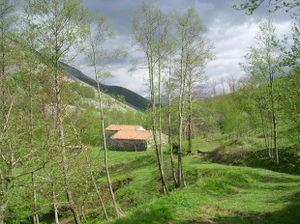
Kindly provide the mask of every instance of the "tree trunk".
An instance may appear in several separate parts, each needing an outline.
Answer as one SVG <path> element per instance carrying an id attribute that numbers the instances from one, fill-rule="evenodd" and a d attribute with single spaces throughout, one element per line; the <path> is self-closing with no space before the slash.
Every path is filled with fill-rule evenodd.
<path id="1" fill-rule="evenodd" d="M 279 164 L 279 155 L 277 143 L 277 138 L 278 134 L 277 127 L 277 120 L 275 114 L 275 112 L 274 112 L 272 117 L 273 123 L 273 131 L 274 147 L 275 153 L 276 163 Z"/>
<path id="2" fill-rule="evenodd" d="M 99 190 L 97 185 L 93 174 L 91 172 L 91 175 L 93 183 L 94 186 L 99 200 L 101 206 L 103 210 L 104 215 L 106 220 L 109 220 L 108 214 L 106 209 L 105 206 L 103 199 L 101 195 L 100 190 Z"/>
<path id="3" fill-rule="evenodd" d="M 67 198 L 70 208 L 73 214 L 74 220 L 76 224 L 81 224 L 80 217 L 75 205 L 70 187 L 68 180 L 68 163 L 66 153 L 65 141 L 64 124 L 64 117 L 63 104 L 61 96 L 61 90 L 60 85 L 58 79 L 59 63 L 58 59 L 56 59 L 55 70 L 55 81 L 54 79 L 55 84 L 56 106 L 57 125 L 59 138 L 59 145 L 61 152 L 62 157 L 63 175 L 64 185 Z"/>
<path id="4" fill-rule="evenodd" d="M 54 184 L 52 180 L 51 179 L 51 183 L 52 197 L 52 203 L 54 212 L 55 220 L 55 224 L 59 224 L 58 211 L 58 204 L 56 198 L 54 187 Z"/>
<path id="5" fill-rule="evenodd" d="M 161 152 L 157 136 L 158 131 L 157 128 L 157 114 L 155 100 L 156 102 L 155 93 L 154 74 L 154 68 L 152 60 L 153 58 L 148 55 L 148 68 L 149 76 L 150 88 L 150 92 L 152 107 L 152 122 L 153 138 L 155 146 L 155 150 L 157 159 L 158 166 L 161 180 L 162 190 L 164 194 L 168 194 L 169 193 L 166 182 L 163 167 L 163 162 L 161 156 Z"/>
<path id="6" fill-rule="evenodd" d="M 33 154 L 34 148 L 33 150 L 34 137 L 34 133 L 33 128 L 34 130 L 33 115 L 33 102 L 32 83 L 32 75 L 33 75 L 32 71 L 29 71 L 28 83 L 28 87 L 29 107 L 29 139 L 30 149 Z M 35 224 L 39 224 L 39 217 L 37 212 L 38 210 L 37 199 L 37 195 L 35 183 L 35 174 L 33 171 L 31 174 L 32 182 L 32 186 L 33 206 L 33 223 Z M 33 158 L 32 158 L 33 160 L 35 159 Z"/>
<path id="7" fill-rule="evenodd" d="M 1 120 L 4 124 L 7 118 L 7 111 L 6 107 L 7 101 L 7 97 L 5 89 L 6 89 L 6 82 L 5 59 L 4 46 L 5 46 L 4 39 L 4 31 L 2 25 L 1 28 L 1 43 L 0 47 L 1 51 L 1 72 L 0 76 L 1 86 Z M 5 214 L 4 213 L 7 207 L 8 202 L 6 201 L 1 201 L 0 208 L 0 224 L 4 223 Z M 1 133 L 0 146 L 0 150 L 2 150 L 2 138 L 5 132 L 5 128 L 1 123 Z M 5 179 L 1 178 L 1 190 L 1 194 L 4 194 L 5 188 L 4 183 L 3 185 L 4 180 Z M 1 9 L 1 22 L 4 22 L 4 16 L 3 18 L 4 12 L 3 14 Z"/>
<path id="8" fill-rule="evenodd" d="M 159 120 L 158 130 L 159 138 L 158 142 L 159 146 L 160 156 L 162 170 L 164 170 L 164 157 L 162 147 L 162 111 L 161 92 L 161 59 L 160 50 L 159 48 L 158 65 L 158 98 Z"/>
<path id="9" fill-rule="evenodd" d="M 37 211 L 38 213 L 37 199 L 37 195 L 35 183 L 35 176 L 34 172 L 30 173 L 32 174 L 32 189 L 33 199 L 34 207 L 33 222 L 35 224 L 39 224 L 39 217 Z"/>
<path id="10" fill-rule="evenodd" d="M 90 176 L 91 176 L 94 187 L 100 203 L 101 208 L 102 207 L 104 215 L 105 215 L 105 219 L 108 220 L 109 220 L 108 213 L 107 215 L 107 210 L 106 210 L 104 202 L 99 189 L 96 182 L 95 178 L 91 169 L 91 167 L 87 154 L 86 156 L 86 160 L 88 164 Z"/>
<path id="11" fill-rule="evenodd" d="M 157 139 L 157 135 L 154 130 L 153 133 L 153 139 L 154 139 L 156 155 L 159 169 L 159 173 L 160 173 L 162 189 L 164 194 L 168 194 L 169 193 L 166 182 L 165 177 L 165 176 L 162 163 L 161 155 L 158 144 Z"/>
<path id="12" fill-rule="evenodd" d="M 179 114 L 179 121 L 178 132 L 179 130 L 178 137 L 178 178 L 177 176 L 178 183 L 178 187 L 181 187 L 185 185 L 184 183 L 185 183 L 183 176 L 183 165 L 182 156 L 183 158 L 182 151 L 182 133 L 183 121 L 183 117 L 180 111 Z"/>
<path id="13" fill-rule="evenodd" d="M 184 104 L 183 93 L 182 91 L 180 97 L 179 95 L 178 110 L 178 117 L 179 121 L 178 128 L 178 140 L 179 144 L 178 149 L 178 187 L 186 186 L 186 185 L 183 173 L 183 153 L 182 155 L 183 147 L 182 143 L 183 129 L 183 110 Z"/>
<path id="14" fill-rule="evenodd" d="M 4 213 L 7 207 L 8 203 L 6 200 L 5 202 L 1 202 L 2 204 L 0 206 L 0 224 L 4 224 L 5 213 L 4 215 Z"/>
<path id="15" fill-rule="evenodd" d="M 162 147 L 162 115 L 161 91 L 161 61 L 160 48 L 160 44 L 159 47 L 158 66 L 158 100 L 159 106 L 158 104 L 159 112 L 159 119 L 158 132 L 159 136 L 158 141 L 158 149 L 160 156 L 159 160 L 160 162 L 160 170 L 162 178 L 162 186 L 164 194 L 168 194 L 169 192 L 169 190 L 168 190 L 165 178 L 164 169 L 164 157 Z"/>
<path id="16" fill-rule="evenodd" d="M 168 143 L 169 147 L 170 159 L 172 174 L 174 185 L 176 187 L 178 187 L 178 184 L 176 176 L 175 168 L 174 164 L 173 151 L 172 134 L 172 122 L 171 105 L 171 86 L 170 81 L 171 73 L 169 70 L 168 86 Z M 170 68 L 168 69 L 171 70 Z"/>
<path id="17" fill-rule="evenodd" d="M 178 109 L 178 159 L 178 187 L 181 187 L 186 185 L 184 178 L 183 171 L 183 161 L 182 157 L 183 157 L 182 153 L 183 149 L 182 143 L 183 129 L 183 119 L 184 103 L 185 99 L 184 99 L 186 83 L 187 75 L 187 71 L 186 64 L 184 64 L 185 51 L 184 46 L 183 39 L 181 45 L 182 46 L 181 50 L 180 69 L 180 81 L 179 86 Z"/>
<path id="18" fill-rule="evenodd" d="M 188 112 L 188 154 L 191 154 L 192 152 L 192 109 L 193 111 L 192 104 L 192 95 L 191 90 L 192 92 L 191 85 L 191 79 L 189 82 L 189 92 L 188 107 L 189 105 Z"/>
<path id="19" fill-rule="evenodd" d="M 161 59 L 162 61 L 161 55 L 163 47 L 163 42 L 166 38 L 162 37 L 162 30 L 165 36 L 167 26 L 167 22 L 164 16 L 160 10 L 150 5 L 144 4 L 141 8 L 139 13 L 134 16 L 132 21 L 133 33 L 136 40 L 142 48 L 142 50 L 145 54 L 147 62 L 148 76 L 150 94 L 152 107 L 151 116 L 153 136 L 155 146 L 155 150 L 158 167 L 160 176 L 160 180 L 162 188 L 162 192 L 165 194 L 168 194 L 168 190 L 167 186 L 164 172 L 163 153 L 161 145 L 161 111 L 157 112 L 156 103 L 156 99 L 157 93 L 159 98 L 157 103 L 160 103 L 160 94 Z M 155 77 L 154 70 L 156 68 L 158 68 L 158 76 Z M 158 85 L 156 85 L 156 78 L 158 78 Z"/>
<path id="20" fill-rule="evenodd" d="M 109 191 L 113 204 L 115 212 L 117 216 L 118 217 L 122 216 L 122 212 L 117 203 L 115 197 L 112 186 L 109 169 L 108 162 L 107 149 L 107 145 L 105 131 L 105 123 L 103 107 L 102 98 L 102 94 L 100 84 L 98 80 L 98 77 L 96 77 L 97 84 L 98 102 L 100 110 L 99 116 L 101 127 L 101 135 L 103 142 L 104 162 L 106 172 L 107 182 L 108 187 Z M 97 74 L 97 72 L 95 69 L 95 74 Z"/>
<path id="21" fill-rule="evenodd" d="M 277 121 L 275 109 L 274 89 L 273 82 L 273 76 L 270 83 L 270 90 L 271 104 L 272 120 L 273 138 L 273 147 L 274 147 L 276 163 L 279 164 L 279 156 L 277 144 L 277 138 L 278 134 L 277 129 Z"/>

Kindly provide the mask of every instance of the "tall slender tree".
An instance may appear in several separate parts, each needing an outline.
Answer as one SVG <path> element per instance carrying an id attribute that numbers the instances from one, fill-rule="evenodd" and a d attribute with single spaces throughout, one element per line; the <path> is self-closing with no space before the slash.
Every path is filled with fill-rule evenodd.
<path id="1" fill-rule="evenodd" d="M 66 151 L 65 134 L 65 115 L 64 104 L 62 96 L 62 88 L 64 71 L 61 62 L 68 60 L 71 54 L 69 54 L 84 37 L 85 33 L 84 23 L 85 11 L 82 6 L 82 0 L 52 0 L 46 1 L 28 0 L 26 6 L 26 12 L 30 19 L 30 26 L 35 34 L 35 38 L 39 44 L 34 50 L 39 53 L 43 61 L 42 61 L 49 69 L 52 77 L 56 108 L 55 112 L 56 116 L 57 146 L 58 151 L 61 153 L 62 161 L 62 173 L 64 181 L 64 187 L 69 205 L 74 217 L 74 221 L 78 224 L 81 223 L 79 214 L 74 201 L 70 183 L 69 182 L 69 172 L 67 155 Z"/>
<path id="2" fill-rule="evenodd" d="M 290 67 L 292 69 L 289 75 L 289 80 L 286 85 L 283 86 L 283 95 L 285 95 L 285 99 L 280 102 L 281 106 L 281 110 L 285 113 L 285 118 L 291 119 L 291 126 L 293 126 L 300 136 L 300 119 L 299 115 L 300 105 L 300 91 L 299 91 L 300 80 L 299 76 L 300 72 L 300 14 L 293 16 L 294 23 L 292 27 L 292 44 L 291 49 L 285 51 L 285 56 L 283 65 Z"/>
<path id="3" fill-rule="evenodd" d="M 153 6 L 144 4 L 141 8 L 133 14 L 132 21 L 132 33 L 136 42 L 140 49 L 145 55 L 147 61 L 148 77 L 150 94 L 151 102 L 151 115 L 153 135 L 154 139 L 155 149 L 161 182 L 162 187 L 162 191 L 167 194 L 169 190 L 168 189 L 165 176 L 163 163 L 161 141 L 161 129 L 160 114 L 161 110 L 158 110 L 156 104 L 158 101 L 160 104 L 161 78 L 161 72 L 162 54 L 163 44 L 166 33 L 166 21 L 165 17 L 161 11 Z M 158 94 L 158 100 L 157 97 L 157 92 Z"/>
<path id="4" fill-rule="evenodd" d="M 104 77 L 106 73 L 103 70 L 103 61 L 106 61 L 108 56 L 105 51 L 103 47 L 104 41 L 108 39 L 113 37 L 113 33 L 111 28 L 108 23 L 105 17 L 101 16 L 95 16 L 91 15 L 89 23 L 90 25 L 90 31 L 88 40 L 88 44 L 86 57 L 88 61 L 88 63 L 92 66 L 96 82 L 97 82 L 97 97 L 99 112 L 99 119 L 101 132 L 100 139 L 103 144 L 104 160 L 105 169 L 106 171 L 107 183 L 109 191 L 113 204 L 116 214 L 119 218 L 122 214 L 122 212 L 117 203 L 115 197 L 113 190 L 110 176 L 107 151 L 108 151 L 105 132 L 105 121 L 103 105 L 103 95 L 101 87 L 100 79 Z"/>
<path id="5" fill-rule="evenodd" d="M 7 199 L 7 195 L 11 188 L 13 184 L 12 175 L 13 177 L 13 171 L 16 165 L 15 155 L 13 149 L 9 145 L 7 141 L 10 134 L 8 132 L 11 120 L 12 120 L 12 110 L 14 102 L 11 94 L 10 87 L 12 58 L 12 44 L 11 40 L 12 36 L 12 28 L 14 21 L 12 14 L 16 6 L 8 0 L 4 0 L 0 2 L 0 71 L 0 92 L 1 90 L 0 101 L 1 112 L 0 121 L 0 164 L 1 168 L 0 173 L 0 223 L 2 224 L 5 219 L 5 212 L 8 205 L 9 200 Z"/>
<path id="6" fill-rule="evenodd" d="M 270 156 L 273 157 L 275 152 L 275 159 L 277 163 L 279 163 L 278 144 L 278 132 L 277 128 L 278 124 L 277 107 L 276 88 L 275 81 L 276 77 L 282 74 L 282 64 L 283 58 L 280 44 L 277 36 L 276 29 L 269 17 L 268 21 L 261 22 L 259 26 L 259 30 L 256 36 L 254 45 L 250 49 L 249 53 L 245 57 L 245 62 L 246 63 L 242 64 L 243 68 L 250 76 L 251 80 L 254 84 L 259 86 L 263 89 L 265 86 L 265 94 L 260 98 L 263 99 L 263 106 L 267 111 L 270 118 L 268 118 L 270 126 L 270 134 L 272 142 L 270 149 Z"/>
<path id="7" fill-rule="evenodd" d="M 188 110 L 188 130 L 189 150 L 190 154 L 192 150 L 192 97 L 194 85 L 199 82 L 205 64 L 212 56 L 210 50 L 211 49 L 204 35 L 206 30 L 194 7 L 190 8 L 182 15 L 177 16 L 175 24 L 176 33 L 178 34 L 177 45 L 178 51 L 176 61 L 176 69 L 175 74 L 178 81 L 178 138 L 178 186 L 185 186 L 185 181 L 183 173 L 183 167 L 182 154 L 183 148 L 182 144 L 183 134 L 183 125 L 185 118 L 185 111 Z M 187 101 L 188 108 L 185 107 Z"/>
<path id="8" fill-rule="evenodd" d="M 173 120 L 174 116 L 173 115 L 172 106 L 174 98 L 173 94 L 174 88 L 174 84 L 172 81 L 173 66 L 172 65 L 172 56 L 169 56 L 168 76 L 167 79 L 166 85 L 168 100 L 168 112 L 167 110 L 168 118 L 168 142 L 170 158 L 170 162 L 172 173 L 173 180 L 175 188 L 176 187 L 178 187 L 175 164 L 174 158 L 173 147 L 173 136 L 174 134 L 172 129 L 173 129 L 174 122 Z"/>

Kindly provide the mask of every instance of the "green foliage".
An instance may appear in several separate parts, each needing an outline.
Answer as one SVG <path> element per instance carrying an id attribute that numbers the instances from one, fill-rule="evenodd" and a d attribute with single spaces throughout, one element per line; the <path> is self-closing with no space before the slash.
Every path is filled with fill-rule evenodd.
<path id="1" fill-rule="evenodd" d="M 94 111 L 90 109 L 86 109 L 86 110 L 82 112 L 78 121 L 76 125 L 78 130 L 81 141 L 84 145 L 89 145 L 98 146 L 102 144 L 102 142 L 100 142 L 100 132 L 99 115 Z"/>
<path id="2" fill-rule="evenodd" d="M 184 139 L 182 142 L 182 152 L 184 155 L 188 154 L 188 141 Z M 173 144 L 173 152 L 174 154 L 178 154 L 178 152 L 179 146 L 178 141 L 174 141 Z M 177 136 L 174 138 L 177 139 Z"/>
<path id="3" fill-rule="evenodd" d="M 11 200 L 6 212 L 7 218 L 6 222 L 10 224 L 24 223 L 28 223 L 30 214 L 31 214 L 31 207 L 30 198 L 29 200 L 30 195 L 27 194 L 30 193 L 23 188 L 15 188 L 10 192 L 13 199 L 14 200 Z"/>
<path id="4" fill-rule="evenodd" d="M 292 70 L 288 76 L 274 79 L 277 90 L 276 97 L 279 120 L 278 124 L 280 133 L 279 164 L 269 158 L 267 150 L 263 150 L 263 139 L 255 139 L 250 136 L 262 136 L 264 125 L 261 121 L 261 115 L 267 122 L 269 109 L 265 98 L 260 96 L 266 93 L 264 84 L 247 86 L 234 93 L 194 104 L 193 116 L 195 120 L 194 135 L 198 137 L 194 145 L 196 156 L 186 156 L 183 171 L 189 187 L 174 190 L 168 153 L 164 153 L 166 179 L 172 192 L 169 197 L 160 197 L 160 177 L 157 173 L 157 162 L 154 151 L 134 153 L 113 151 L 108 153 L 113 186 L 116 197 L 124 211 L 128 212 L 125 217 L 115 221 L 115 223 L 198 223 L 208 222 L 223 223 L 294 223 L 299 220 L 299 177 L 286 174 L 299 174 L 300 167 L 299 148 L 295 143 L 299 142 L 300 118 L 299 67 L 290 61 L 297 59 L 299 29 L 295 26 L 294 45 L 289 60 Z M 102 143 L 99 137 L 100 127 L 97 110 L 91 105 L 95 96 L 94 90 L 77 82 L 69 83 L 64 80 L 64 75 L 60 62 L 55 72 L 53 54 L 56 50 L 49 27 L 54 27 L 55 21 L 50 21 L 44 26 L 44 15 L 50 12 L 57 13 L 57 6 L 70 1 L 45 1 L 29 0 L 27 11 L 37 16 L 37 20 L 31 20 L 29 26 L 31 30 L 23 35 L 25 43 L 11 43 L 12 29 L 3 35 L 3 53 L 0 83 L 1 93 L 0 168 L 0 206 L 8 200 L 8 206 L 5 212 L 5 223 L 30 223 L 34 212 L 32 193 L 31 172 L 35 171 L 38 212 L 42 222 L 53 223 L 52 192 L 51 181 L 59 204 L 59 213 L 63 222 L 71 216 L 71 212 L 64 204 L 67 200 L 61 160 L 61 148 L 57 131 L 57 101 L 55 93 L 61 93 L 63 103 L 64 135 L 67 148 L 66 158 L 69 173 L 65 176 L 69 182 L 76 206 L 81 205 L 84 210 L 88 223 L 103 221 L 104 217 L 96 202 L 97 197 L 89 171 L 93 173 L 107 207 L 109 215 L 113 216 L 113 209 L 108 196 L 102 161 L 103 155 L 101 147 L 85 150 L 74 150 L 78 145 L 98 146 Z M 149 113 L 132 110 L 123 111 L 113 108 L 107 100 L 105 124 L 139 124 L 148 129 L 152 128 Z M 85 30 L 74 29 L 74 16 L 82 15 L 79 0 L 74 0 L 64 9 L 68 19 L 58 21 L 62 27 L 69 21 L 64 43 L 75 43 L 85 36 Z M 149 103 L 146 99 L 123 88 L 103 85 L 103 90 L 126 102 L 139 108 L 148 109 Z M 15 18 L 4 18 L 0 28 L 9 28 Z M 54 75 L 59 75 L 60 90 L 53 88 Z M 172 130 L 175 137 L 177 127 L 178 117 L 173 116 Z M 71 45 L 64 45 L 60 50 L 65 53 Z M 183 141 L 183 152 L 188 149 L 187 141 Z M 28 48 L 34 48 L 38 55 L 32 53 Z M 189 10 L 190 15 L 195 17 L 195 11 Z M 211 164 L 211 161 L 230 165 Z M 262 106 L 266 110 L 262 113 L 258 113 Z M 265 169 L 279 171 L 283 173 L 272 172 Z M 69 54 L 65 54 L 63 59 L 68 59 Z M 70 13 L 72 9 L 76 11 L 76 15 Z M 47 6 L 51 3 L 57 3 L 52 7 Z M 244 166 L 265 168 L 256 169 Z M 172 115 L 179 111 L 173 109 Z M 90 159 L 90 168 L 86 157 Z M 14 9 L 13 5 L 7 12 Z M 40 37 L 37 33 L 46 35 Z M 259 75 L 256 70 L 253 75 Z M 168 123 L 164 116 L 163 121 Z M 175 144 L 178 139 L 174 137 Z"/>
<path id="5" fill-rule="evenodd" d="M 225 136 L 232 140 L 237 140 L 242 139 L 247 136 L 265 136 L 268 140 L 271 135 L 270 129 L 271 117 L 269 103 L 266 98 L 265 85 L 257 86 L 247 85 L 233 93 L 199 102 L 197 106 L 198 110 L 197 117 L 197 121 L 195 118 L 195 129 L 198 135 L 205 137 L 207 141 L 210 136 L 214 137 L 221 132 Z M 300 105 L 299 76 L 294 70 L 289 74 L 275 79 L 273 85 L 276 86 L 276 92 L 274 95 L 276 102 L 275 108 L 277 113 L 278 142 L 278 146 L 289 146 L 299 142 L 299 110 L 298 106 Z M 262 145 L 253 145 L 261 148 L 267 147 Z"/>
<path id="6" fill-rule="evenodd" d="M 284 133 L 287 137 L 292 135 L 292 133 L 297 133 L 299 137 L 300 133 L 300 118 L 299 114 L 300 108 L 300 93 L 299 89 L 300 83 L 299 73 L 295 69 L 294 71 L 293 71 L 286 77 L 282 77 L 282 78 L 278 80 L 278 83 L 280 94 L 279 108 L 281 112 L 281 119 L 283 119 L 285 125 L 286 123 L 288 127 L 288 131 Z M 299 139 L 294 139 L 294 141 L 300 141 L 300 139 L 298 138 Z"/>
<path id="7" fill-rule="evenodd" d="M 293 174 L 299 174 L 300 166 L 300 149 L 299 145 L 292 146 L 279 148 L 279 157 L 280 159 L 279 164 L 277 164 L 275 158 L 270 158 L 269 154 L 267 149 L 257 150 L 256 147 L 263 148 L 262 143 L 259 145 L 255 145 L 253 141 L 245 142 L 237 140 L 226 142 L 219 147 L 211 151 L 206 153 L 205 158 L 212 162 L 224 164 L 233 165 L 255 167 L 263 168 L 268 169 L 275 171 Z"/>
<path id="8" fill-rule="evenodd" d="M 268 10 L 271 12 L 275 12 L 279 10 L 283 10 L 287 12 L 294 10 L 292 9 L 297 9 L 298 6 L 299 8 L 300 2 L 297 0 L 268 0 L 270 1 L 262 0 L 243 0 L 244 3 L 242 3 L 238 5 L 234 5 L 233 8 L 237 10 L 246 10 L 246 14 L 250 15 L 254 13 L 261 5 L 263 5 L 267 4 L 268 6 Z"/>
<path id="9" fill-rule="evenodd" d="M 299 175 L 300 173 L 300 149 L 299 145 L 294 145 L 296 146 L 290 147 L 280 148 L 279 151 L 280 160 L 279 164 L 276 164 L 276 162 L 274 158 L 273 159 L 268 156 L 268 151 L 266 150 L 261 150 L 254 152 L 249 153 L 249 155 L 244 159 L 244 163 L 248 166 L 259 167 L 268 169 L 280 172 L 295 174 Z"/>
<path id="10" fill-rule="evenodd" d="M 78 82 L 72 82 L 70 85 L 73 91 L 76 91 L 81 97 L 91 99 L 95 99 L 95 93 L 94 89 L 93 89 L 90 87 L 83 85 Z"/>
<path id="11" fill-rule="evenodd" d="M 236 92 L 217 98 L 213 99 L 209 99 L 199 103 L 200 110 L 199 108 L 198 119 L 200 120 L 199 129 L 198 127 L 199 132 L 203 137 L 207 137 L 212 134 L 220 132 L 224 134 L 229 134 L 233 139 L 245 136 L 249 134 L 249 132 L 253 131 L 258 130 L 260 126 L 260 122 L 259 115 L 256 110 L 254 102 L 250 97 L 250 90 L 240 90 Z M 197 122 L 196 127 L 197 129 Z"/>

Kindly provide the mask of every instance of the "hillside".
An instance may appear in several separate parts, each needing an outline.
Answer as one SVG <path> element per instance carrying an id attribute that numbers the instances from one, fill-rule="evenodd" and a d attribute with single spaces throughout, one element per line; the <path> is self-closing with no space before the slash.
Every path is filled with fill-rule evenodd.
<path id="1" fill-rule="evenodd" d="M 109 151 L 110 165 L 113 184 L 117 200 L 124 213 L 123 217 L 108 221 L 103 220 L 103 216 L 100 208 L 95 209 L 95 204 L 91 203 L 85 216 L 87 223 L 134 224 L 145 223 L 168 223 L 172 224 L 211 223 L 249 224 L 253 223 L 264 224 L 277 224 L 281 223 L 296 224 L 300 217 L 299 211 L 300 207 L 300 179 L 299 175 L 276 172 L 267 169 L 244 166 L 236 166 L 220 164 L 212 161 L 202 154 L 189 155 L 184 158 L 184 168 L 188 187 L 180 189 L 172 188 L 171 178 L 168 174 L 168 179 L 171 192 L 168 196 L 163 196 L 158 190 L 160 186 L 157 170 L 155 154 L 152 150 L 143 152 L 125 152 Z M 212 143 L 203 150 L 210 154 L 222 146 L 228 147 L 228 142 L 219 143 L 215 141 L 207 142 L 202 139 L 202 144 L 196 144 L 196 148 L 203 148 L 204 144 Z M 91 157 L 98 158 L 104 156 L 95 148 L 91 148 Z M 106 179 L 102 176 L 99 180 L 100 185 L 104 188 Z M 165 160 L 166 170 L 170 170 L 167 154 Z M 240 145 L 233 146 L 230 150 L 237 150 Z M 109 215 L 114 216 L 113 210 L 109 208 Z M 65 221 L 72 221 L 67 216 Z"/>
<path id="2" fill-rule="evenodd" d="M 199 118 L 204 118 L 193 142 L 193 155 L 184 155 L 184 170 L 187 182 L 187 188 L 176 189 L 173 184 L 168 150 L 165 148 L 165 167 L 170 195 L 165 197 L 160 191 L 160 180 L 154 150 L 140 153 L 109 151 L 110 164 L 113 186 L 117 201 L 124 213 L 123 217 L 105 222 L 101 209 L 92 203 L 86 206 L 86 214 L 87 223 L 111 223 L 115 224 L 154 223 L 186 224 L 195 223 L 224 223 L 237 224 L 241 223 L 276 224 L 283 223 L 294 224 L 298 223 L 300 206 L 300 181 L 299 172 L 300 168 L 299 151 L 299 135 L 293 123 L 281 123 L 280 142 L 279 147 L 280 163 L 278 164 L 268 156 L 268 151 L 265 147 L 265 140 L 262 136 L 261 120 L 254 105 L 249 103 L 250 98 L 245 97 L 256 93 L 253 89 L 249 89 L 197 103 L 196 105 Z M 103 155 L 95 147 L 90 147 L 90 156 L 94 159 L 103 159 Z M 103 172 L 98 177 L 99 184 L 105 192 L 106 179 Z M 286 83 L 293 83 L 294 77 L 279 80 L 278 85 L 287 86 Z M 111 217 L 115 218 L 108 196 L 104 196 Z M 289 121 L 290 115 L 280 118 Z M 65 220 L 71 220 L 69 214 Z"/>
<path id="3" fill-rule="evenodd" d="M 125 88 L 118 86 L 112 86 L 101 84 L 101 89 L 106 93 L 112 96 L 113 97 L 118 99 L 119 96 L 125 100 L 128 104 L 137 109 L 144 110 L 148 109 L 149 102 L 148 100 L 136 93 Z M 89 77 L 83 73 L 79 70 L 71 66 L 64 63 L 62 63 L 65 67 L 68 72 L 67 74 L 73 79 L 78 80 L 87 84 L 95 88 L 97 87 L 97 84 L 95 80 Z"/>
<path id="4" fill-rule="evenodd" d="M 184 160 L 190 165 L 185 167 L 188 174 L 189 186 L 184 189 L 172 191 L 169 197 L 164 197 L 158 198 L 141 205 L 129 212 L 122 218 L 113 222 L 115 224 L 154 223 L 174 223 L 178 224 L 203 223 L 223 223 L 238 224 L 242 223 L 246 224 L 255 223 L 283 223 L 296 224 L 300 217 L 299 208 L 300 210 L 299 195 L 300 180 L 299 176 L 287 175 L 262 169 L 256 169 L 245 167 L 235 167 L 216 164 L 205 164 L 202 159 L 196 156 L 189 156 Z M 125 188 L 134 192 L 140 190 L 135 188 L 136 182 L 139 181 L 137 177 Z M 151 192 L 144 192 L 145 196 Z"/>

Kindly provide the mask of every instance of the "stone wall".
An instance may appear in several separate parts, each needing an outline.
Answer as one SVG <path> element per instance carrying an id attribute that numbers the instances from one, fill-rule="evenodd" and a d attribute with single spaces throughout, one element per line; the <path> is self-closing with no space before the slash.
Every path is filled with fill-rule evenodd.
<path id="1" fill-rule="evenodd" d="M 147 150 L 148 146 L 147 141 L 145 140 L 118 140 L 110 139 L 108 142 L 109 148 L 113 150 L 126 151 L 143 151 Z"/>

